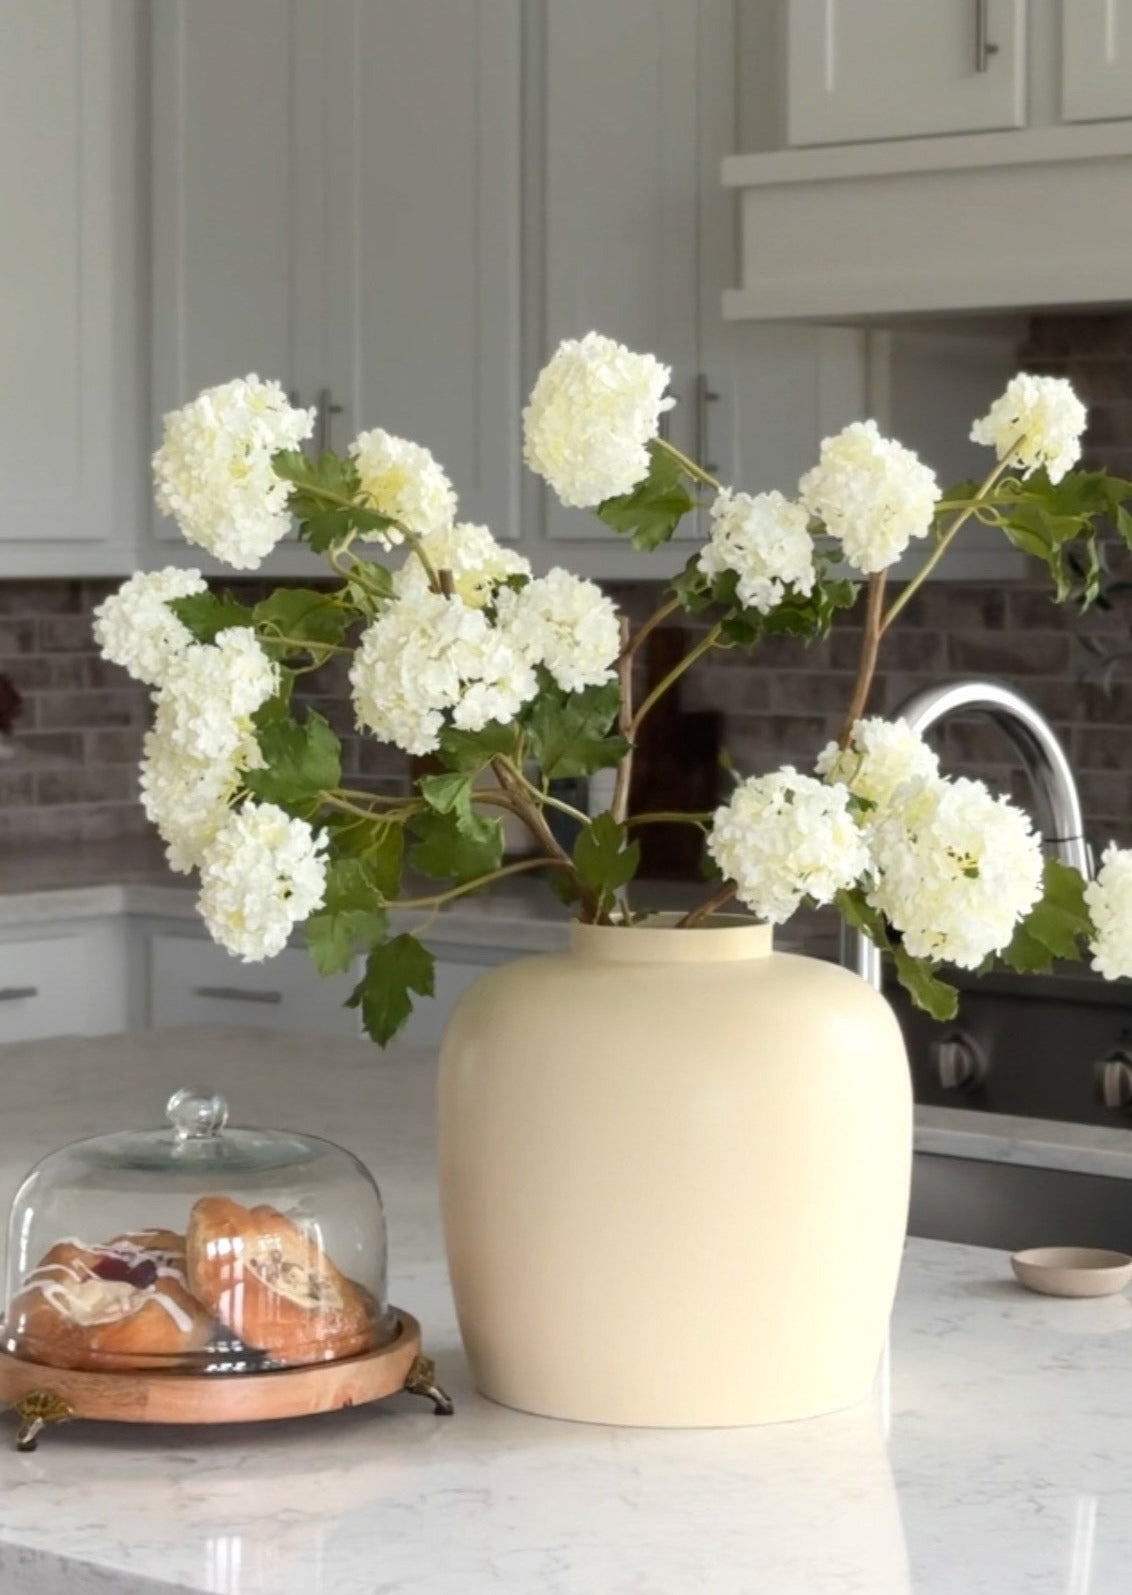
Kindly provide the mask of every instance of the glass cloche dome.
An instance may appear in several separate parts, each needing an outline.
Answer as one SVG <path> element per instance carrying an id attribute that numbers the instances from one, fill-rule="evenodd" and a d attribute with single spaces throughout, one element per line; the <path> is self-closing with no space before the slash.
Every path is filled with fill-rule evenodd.
<path id="1" fill-rule="evenodd" d="M 68 1369 L 239 1374 L 326 1362 L 375 1350 L 396 1336 L 398 1322 L 387 1306 L 385 1224 L 379 1192 L 367 1170 L 352 1154 L 325 1140 L 290 1132 L 227 1127 L 228 1105 L 209 1091 L 185 1089 L 170 1098 L 165 1129 L 113 1134 L 77 1142 L 45 1158 L 30 1172 L 14 1200 L 10 1223 L 5 1316 L 0 1328 L 0 1348 L 25 1361 Z"/>

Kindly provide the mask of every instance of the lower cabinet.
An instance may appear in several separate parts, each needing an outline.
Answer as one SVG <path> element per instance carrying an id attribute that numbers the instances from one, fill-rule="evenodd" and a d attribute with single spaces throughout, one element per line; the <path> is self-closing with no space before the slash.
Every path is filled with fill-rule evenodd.
<path id="1" fill-rule="evenodd" d="M 128 1029 L 138 1021 L 132 1005 L 124 919 L 105 919 L 0 930 L 0 1044 L 64 1035 L 110 1034 Z"/>
<path id="2" fill-rule="evenodd" d="M 353 1036 L 360 1034 L 357 1013 L 343 1006 L 356 982 L 349 974 L 324 979 L 318 974 L 304 948 L 288 947 L 277 958 L 262 964 L 244 964 L 201 935 L 184 932 L 156 932 L 149 937 L 149 1023 L 152 1028 L 225 1023 L 328 1035 Z"/>

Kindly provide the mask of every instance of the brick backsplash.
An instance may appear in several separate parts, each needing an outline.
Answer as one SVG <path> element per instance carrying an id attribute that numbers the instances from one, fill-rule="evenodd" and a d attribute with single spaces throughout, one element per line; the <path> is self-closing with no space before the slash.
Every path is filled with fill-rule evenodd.
<path id="1" fill-rule="evenodd" d="M 1079 779 L 1091 839 L 1132 845 L 1132 660 L 1104 669 L 1104 658 L 1132 649 L 1132 592 L 1083 617 L 1055 607 L 1039 574 L 1006 586 L 935 581 L 920 592 L 886 642 L 871 708 L 891 712 L 914 690 L 930 683 L 975 674 L 1014 684 L 1047 715 L 1064 742 Z M 147 693 L 97 656 L 91 635 L 90 612 L 115 583 L 73 580 L 0 581 L 0 673 L 10 678 L 25 700 L 14 738 L 18 756 L 0 764 L 0 842 L 102 840 L 146 831 L 137 796 L 136 767 L 148 714 Z M 830 638 L 806 650 L 788 639 L 768 641 L 753 660 L 724 653 L 701 662 L 683 683 L 681 706 L 688 711 L 714 710 L 721 716 L 723 745 L 738 770 L 753 773 L 790 761 L 807 768 L 824 742 L 835 734 L 850 693 L 860 635 L 850 615 Z M 1034 317 L 1019 367 L 1069 376 L 1090 409 L 1085 461 L 1132 476 L 1132 314 Z M 355 735 L 342 671 L 326 671 L 304 695 L 344 736 L 344 764 L 352 783 L 398 790 L 408 779 L 404 756 Z M 970 720 L 945 727 L 939 744 L 949 771 L 981 776 L 1025 801 L 1025 783 L 1007 741 L 988 723 Z M 641 582 L 610 589 L 634 616 L 644 615 L 656 601 L 658 588 Z M 253 599 L 263 584 L 235 582 Z"/>

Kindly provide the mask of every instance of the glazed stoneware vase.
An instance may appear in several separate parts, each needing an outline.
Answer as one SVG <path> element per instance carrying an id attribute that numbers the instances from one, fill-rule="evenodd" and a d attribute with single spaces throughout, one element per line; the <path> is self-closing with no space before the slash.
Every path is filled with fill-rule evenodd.
<path id="1" fill-rule="evenodd" d="M 902 1035 L 887 1003 L 855 974 L 827 962 L 773 952 L 771 930 L 752 921 L 715 921 L 700 929 L 574 926 L 569 953 L 518 960 L 490 971 L 462 996 L 440 1053 L 439 1124 L 442 1201 L 449 1265 L 461 1330 L 477 1389 L 496 1402 L 534 1413 L 592 1422 L 654 1426 L 740 1425 L 803 1418 L 850 1405 L 868 1392 L 883 1348 L 905 1233 L 911 1167 L 912 1099 Z"/>

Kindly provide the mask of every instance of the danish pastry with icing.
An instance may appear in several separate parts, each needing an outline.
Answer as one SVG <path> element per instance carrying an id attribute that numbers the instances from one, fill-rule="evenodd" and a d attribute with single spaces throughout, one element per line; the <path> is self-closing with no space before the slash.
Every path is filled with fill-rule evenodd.
<path id="1" fill-rule="evenodd" d="M 282 1364 L 299 1364 L 352 1356 L 371 1349 L 378 1339 L 377 1309 L 366 1291 L 342 1274 L 313 1237 L 272 1206 L 245 1207 L 228 1197 L 216 1195 L 199 1198 L 191 1212 L 186 1239 L 188 1285 L 194 1295 L 245 1345 L 258 1348 Z"/>
<path id="2" fill-rule="evenodd" d="M 5 1315 L 7 1349 L 28 1360 L 62 1368 L 117 1371 L 171 1367 L 208 1346 L 216 1329 L 210 1312 L 190 1293 L 185 1275 L 183 1239 L 171 1232 L 147 1232 L 119 1237 L 106 1245 L 88 1245 L 72 1238 L 55 1243 L 26 1278 Z"/>

